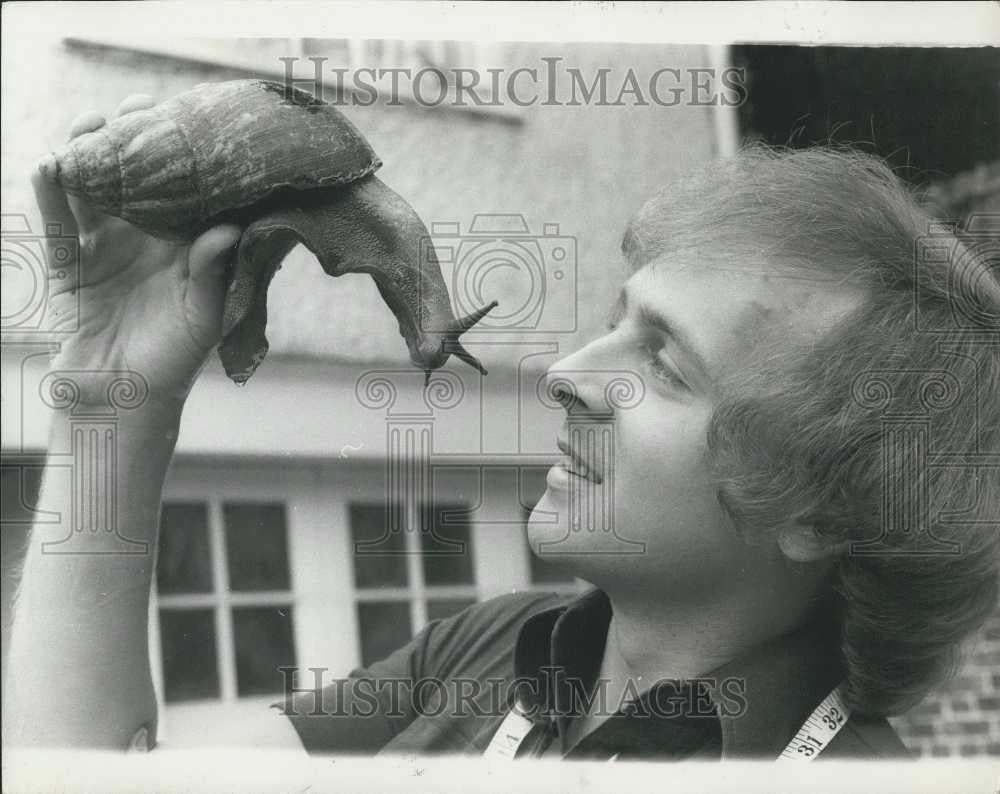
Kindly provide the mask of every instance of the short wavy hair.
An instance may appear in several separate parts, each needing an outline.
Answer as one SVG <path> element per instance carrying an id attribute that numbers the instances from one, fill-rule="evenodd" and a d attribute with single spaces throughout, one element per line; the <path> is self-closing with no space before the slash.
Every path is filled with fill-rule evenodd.
<path id="1" fill-rule="evenodd" d="M 670 187 L 645 205 L 627 228 L 622 250 L 635 268 L 666 252 L 690 250 L 730 267 L 770 266 L 792 277 L 839 282 L 863 289 L 861 304 L 818 341 L 791 351 L 789 344 L 761 342 L 738 372 L 725 376 L 708 434 L 709 462 L 717 477 L 719 500 L 743 532 L 759 532 L 795 521 L 808 522 L 829 539 L 846 543 L 834 575 L 848 702 L 860 713 L 887 716 L 910 709 L 957 666 L 962 642 L 983 624 L 997 605 L 1000 532 L 1000 469 L 981 464 L 1000 450 L 1000 285 L 971 235 L 965 245 L 948 225 L 936 222 L 921 208 L 920 197 L 877 158 L 849 148 L 817 147 L 792 152 L 755 145 Z M 994 224 L 993 249 L 1000 235 Z"/>

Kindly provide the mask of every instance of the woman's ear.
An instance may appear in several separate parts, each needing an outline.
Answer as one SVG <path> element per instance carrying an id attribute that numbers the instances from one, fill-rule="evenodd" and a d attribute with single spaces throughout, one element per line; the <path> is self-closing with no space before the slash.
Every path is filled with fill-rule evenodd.
<path id="1" fill-rule="evenodd" d="M 838 555 L 846 551 L 851 541 L 845 540 L 838 541 L 825 537 L 817 532 L 812 524 L 795 522 L 791 522 L 780 530 L 778 534 L 778 545 L 785 557 L 796 562 L 815 562 Z"/>

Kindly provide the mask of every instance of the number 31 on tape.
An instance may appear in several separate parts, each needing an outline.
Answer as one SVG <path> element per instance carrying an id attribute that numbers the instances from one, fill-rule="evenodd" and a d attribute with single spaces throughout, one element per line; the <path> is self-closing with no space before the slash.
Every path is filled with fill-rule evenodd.
<path id="1" fill-rule="evenodd" d="M 832 691 L 816 708 L 778 757 L 777 761 L 812 761 L 826 748 L 846 723 L 851 713 L 844 703 L 838 687 Z"/>

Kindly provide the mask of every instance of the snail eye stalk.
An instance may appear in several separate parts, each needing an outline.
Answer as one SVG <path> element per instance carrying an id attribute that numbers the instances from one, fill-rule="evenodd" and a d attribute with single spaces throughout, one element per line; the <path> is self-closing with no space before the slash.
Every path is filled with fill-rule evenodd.
<path id="1" fill-rule="evenodd" d="M 477 358 L 465 349 L 456 338 L 445 343 L 445 351 L 454 355 L 471 366 L 476 369 L 483 375 L 487 375 L 488 371 Z"/>
<path id="2" fill-rule="evenodd" d="M 500 304 L 495 300 L 486 306 L 462 318 L 456 320 L 449 326 L 447 334 L 455 339 L 459 336 L 473 327 L 487 314 Z"/>
<path id="3" fill-rule="evenodd" d="M 495 300 L 486 306 L 462 318 L 455 320 L 449 327 L 446 333 L 443 348 L 444 353 L 454 355 L 479 371 L 483 376 L 489 373 L 477 358 L 464 348 L 459 340 L 459 336 L 473 327 L 487 314 L 500 304 Z"/>

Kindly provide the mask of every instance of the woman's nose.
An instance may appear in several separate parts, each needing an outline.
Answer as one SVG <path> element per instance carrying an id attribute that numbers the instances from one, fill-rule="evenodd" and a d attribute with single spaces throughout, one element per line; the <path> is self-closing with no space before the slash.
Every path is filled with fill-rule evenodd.
<path id="1" fill-rule="evenodd" d="M 568 414 L 610 417 L 616 408 L 627 407 L 620 402 L 623 395 L 633 395 L 642 389 L 642 384 L 638 380 L 638 374 L 620 366 L 614 367 L 615 357 L 609 353 L 606 335 L 553 364 L 547 371 L 541 382 L 539 396 L 543 402 L 553 407 L 562 407 Z"/>
<path id="2" fill-rule="evenodd" d="M 569 414 L 589 413 L 590 409 L 586 397 L 582 395 L 583 390 L 580 386 L 580 379 L 577 373 L 567 370 L 550 368 L 544 377 L 545 402 L 552 405 L 552 407 L 561 406 Z"/>

